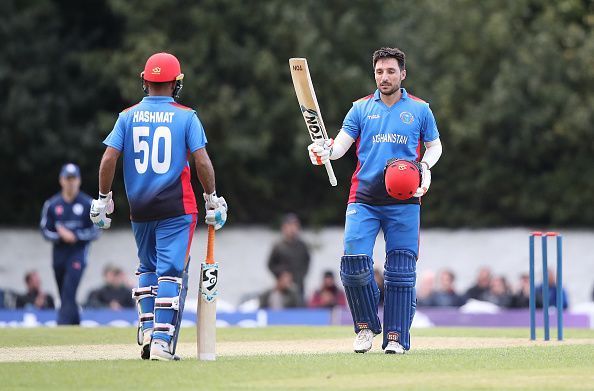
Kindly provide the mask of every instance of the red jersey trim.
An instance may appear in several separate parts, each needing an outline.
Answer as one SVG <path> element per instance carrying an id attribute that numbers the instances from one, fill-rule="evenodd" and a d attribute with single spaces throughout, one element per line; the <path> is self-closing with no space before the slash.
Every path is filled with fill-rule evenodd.
<path id="1" fill-rule="evenodd" d="M 124 113 L 128 111 L 136 106 L 137 106 L 141 103 L 140 102 L 138 103 L 133 105 L 121 111 L 121 113 Z"/>
<path id="2" fill-rule="evenodd" d="M 422 99 L 415 96 L 409 93 L 407 93 L 407 94 L 410 99 L 424 103 L 428 103 Z"/>
<path id="3" fill-rule="evenodd" d="M 195 214 L 192 214 L 192 220 L 190 224 L 189 231 L 188 244 L 186 249 L 185 258 L 184 269 L 185 269 L 190 258 L 190 256 L 189 258 L 190 250 L 195 229 L 197 220 L 197 213 L 193 213 Z"/>
<path id="4" fill-rule="evenodd" d="M 365 100 L 368 100 L 374 97 L 374 94 L 369 94 L 371 95 L 368 95 L 364 97 L 358 99 L 353 103 Z"/>
<path id="5" fill-rule="evenodd" d="M 417 154 L 416 160 L 419 161 L 421 160 L 421 147 L 422 141 L 419 137 L 418 144 L 416 151 L 416 156 Z"/>
<path id="6" fill-rule="evenodd" d="M 185 110 L 193 110 L 192 108 L 182 105 L 176 102 L 171 102 L 169 103 L 175 107 Z"/>
<path id="7" fill-rule="evenodd" d="M 182 195 L 184 210 L 185 214 L 198 213 L 197 206 L 195 196 L 191 185 L 190 174 L 190 169 L 187 165 L 183 170 L 180 177 L 182 186 Z"/>
<path id="8" fill-rule="evenodd" d="M 358 174 L 361 168 L 361 163 L 359 159 L 359 152 L 360 138 L 357 138 L 356 145 L 357 166 L 352 176 L 351 183 L 351 187 L 348 200 L 348 203 L 356 202 L 356 195 L 359 184 Z"/>

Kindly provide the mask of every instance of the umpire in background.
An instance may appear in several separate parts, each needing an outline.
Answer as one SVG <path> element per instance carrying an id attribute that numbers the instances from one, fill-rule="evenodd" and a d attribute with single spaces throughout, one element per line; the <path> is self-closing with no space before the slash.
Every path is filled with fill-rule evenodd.
<path id="1" fill-rule="evenodd" d="M 44 203 L 41 215 L 40 228 L 45 239 L 53 243 L 53 267 L 61 301 L 57 322 L 59 325 L 80 324 L 80 316 L 76 300 L 76 294 L 87 260 L 87 255 L 90 242 L 99 236 L 99 229 L 95 227 L 89 218 L 90 207 L 92 198 L 79 190 L 81 184 L 80 169 L 76 164 L 68 163 L 62 167 L 59 177 L 61 191 L 53 196 Z"/>

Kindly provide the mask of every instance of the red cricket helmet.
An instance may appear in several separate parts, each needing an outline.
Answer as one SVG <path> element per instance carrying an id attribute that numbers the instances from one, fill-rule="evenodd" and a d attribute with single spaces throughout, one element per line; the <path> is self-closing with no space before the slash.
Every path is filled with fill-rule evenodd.
<path id="1" fill-rule="evenodd" d="M 184 76 L 181 72 L 181 67 L 177 58 L 171 54 L 162 52 L 151 55 L 147 61 L 144 70 L 140 75 L 144 80 L 151 82 L 167 82 L 179 80 L 182 80 Z"/>
<path id="2" fill-rule="evenodd" d="M 417 162 L 413 162 L 401 159 L 397 159 L 388 162 L 384 174 L 385 184 L 388 194 L 392 197 L 399 200 L 406 200 L 412 197 L 420 185 L 421 181 L 421 170 Z"/>

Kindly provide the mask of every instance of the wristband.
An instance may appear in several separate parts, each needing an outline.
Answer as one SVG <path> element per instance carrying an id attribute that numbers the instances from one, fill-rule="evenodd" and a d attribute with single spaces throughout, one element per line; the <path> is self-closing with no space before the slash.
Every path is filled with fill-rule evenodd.
<path id="1" fill-rule="evenodd" d="M 99 191 L 99 196 L 98 198 L 99 200 L 108 198 L 109 192 L 108 194 L 104 194 L 100 192 Z"/>

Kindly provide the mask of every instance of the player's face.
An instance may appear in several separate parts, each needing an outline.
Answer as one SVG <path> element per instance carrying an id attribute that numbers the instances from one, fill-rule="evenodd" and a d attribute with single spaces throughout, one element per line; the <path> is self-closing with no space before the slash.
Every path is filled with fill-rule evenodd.
<path id="1" fill-rule="evenodd" d="M 60 184 L 64 192 L 69 195 L 73 195 L 78 194 L 81 183 L 81 181 L 79 177 L 61 177 L 60 180 Z"/>
<path id="2" fill-rule="evenodd" d="M 406 70 L 401 70 L 396 59 L 392 58 L 381 58 L 376 62 L 375 69 L 375 79 L 377 87 L 383 95 L 391 95 L 397 92 L 401 86 L 401 82 L 406 78 Z"/>

